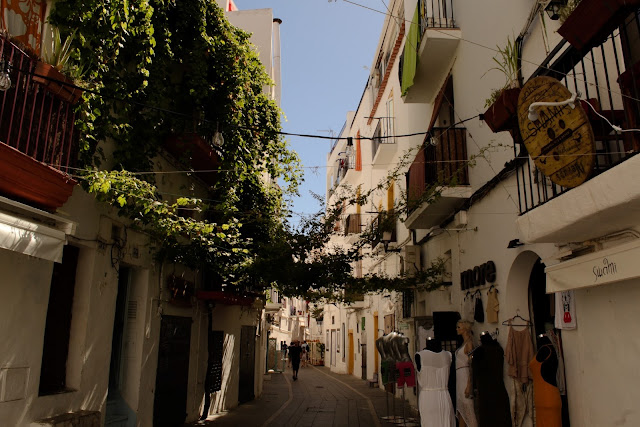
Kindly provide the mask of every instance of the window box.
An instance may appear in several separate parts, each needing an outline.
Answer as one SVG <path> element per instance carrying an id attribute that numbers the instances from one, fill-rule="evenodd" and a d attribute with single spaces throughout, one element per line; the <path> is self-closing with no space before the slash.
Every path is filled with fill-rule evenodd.
<path id="1" fill-rule="evenodd" d="M 509 130 L 517 126 L 517 112 L 518 98 L 521 90 L 520 88 L 504 89 L 496 100 L 484 113 L 484 120 L 494 133 Z"/>
<path id="2" fill-rule="evenodd" d="M 34 72 L 33 81 L 39 84 L 55 96 L 64 101 L 75 104 L 80 100 L 82 94 L 82 90 L 76 88 L 68 85 L 57 83 L 62 82 L 74 85 L 74 82 L 59 71 L 53 66 L 38 60 Z"/>
<path id="3" fill-rule="evenodd" d="M 601 44 L 622 21 L 624 16 L 640 6 L 640 0 L 582 0 L 575 9 L 558 30 L 558 33 L 577 49 L 584 51 Z"/>

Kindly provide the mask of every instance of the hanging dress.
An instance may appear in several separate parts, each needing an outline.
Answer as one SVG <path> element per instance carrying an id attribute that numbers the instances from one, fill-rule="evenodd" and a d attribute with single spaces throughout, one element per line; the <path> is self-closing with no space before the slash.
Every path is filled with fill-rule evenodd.
<path id="1" fill-rule="evenodd" d="M 452 401 L 448 391 L 448 382 L 452 357 L 451 353 L 447 351 L 435 352 L 427 350 L 423 350 L 415 354 L 419 356 L 420 364 L 420 369 L 417 373 L 417 377 L 419 389 L 419 409 L 422 427 L 455 427 L 456 425 Z"/>
<path id="2" fill-rule="evenodd" d="M 481 337 L 482 345 L 473 352 L 472 359 L 472 370 L 477 393 L 477 397 L 479 409 L 478 414 L 478 426 L 483 427 L 512 427 L 512 423 L 509 398 L 503 379 L 504 351 L 496 340 Z"/>
<path id="3" fill-rule="evenodd" d="M 536 413 L 536 427 L 562 427 L 562 419 L 561 412 L 562 404 L 560 394 L 558 388 L 544 380 L 541 371 L 543 363 L 553 356 L 552 345 L 543 345 L 541 349 L 547 347 L 549 351 L 547 356 L 542 362 L 538 361 L 536 357 L 532 359 L 529 365 L 533 376 L 535 409 Z"/>
<path id="4" fill-rule="evenodd" d="M 464 351 L 464 344 L 457 349 L 455 354 L 456 358 L 456 414 L 458 417 L 463 419 L 467 427 L 477 427 L 477 421 L 474 410 L 474 400 L 470 398 L 465 397 L 465 392 L 469 379 L 471 367 L 469 357 Z"/>
<path id="5" fill-rule="evenodd" d="M 498 290 L 494 288 L 495 289 L 490 289 L 487 293 L 487 300 L 486 315 L 487 323 L 497 323 L 499 320 L 499 315 L 498 317 L 499 309 Z"/>

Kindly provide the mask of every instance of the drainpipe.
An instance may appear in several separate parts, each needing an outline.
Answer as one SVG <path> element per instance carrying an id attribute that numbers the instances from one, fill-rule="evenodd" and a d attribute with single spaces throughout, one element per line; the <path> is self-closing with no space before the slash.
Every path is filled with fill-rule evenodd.
<path id="1" fill-rule="evenodd" d="M 275 83 L 273 90 L 273 97 L 279 107 L 281 107 L 281 54 L 280 31 L 280 25 L 283 21 L 278 18 L 274 18 L 272 27 L 273 33 L 272 46 L 273 50 L 272 67 L 272 77 Z"/>

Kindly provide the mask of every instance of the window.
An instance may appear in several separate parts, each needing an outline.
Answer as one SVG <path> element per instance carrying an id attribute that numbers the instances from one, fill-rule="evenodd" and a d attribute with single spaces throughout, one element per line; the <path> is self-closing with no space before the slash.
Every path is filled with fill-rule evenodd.
<path id="1" fill-rule="evenodd" d="M 44 338 L 39 390 L 39 395 L 46 395 L 61 392 L 67 390 L 67 360 L 69 351 L 70 333 L 76 274 L 79 252 L 78 248 L 68 245 L 64 247 L 62 263 L 54 265 L 51 283 Z"/>

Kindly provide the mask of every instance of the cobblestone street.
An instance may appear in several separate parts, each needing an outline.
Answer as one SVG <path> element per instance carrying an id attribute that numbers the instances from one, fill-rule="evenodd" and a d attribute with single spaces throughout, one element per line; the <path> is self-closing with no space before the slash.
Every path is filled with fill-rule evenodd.
<path id="1" fill-rule="evenodd" d="M 244 426 L 363 426 L 418 425 L 418 416 L 407 404 L 403 405 L 400 399 L 393 400 L 381 388 L 370 388 L 368 382 L 349 375 L 331 373 L 328 367 L 308 367 L 300 369 L 298 381 L 293 381 L 290 368 L 283 374 L 271 374 L 266 378 L 262 396 L 254 401 L 241 405 L 231 411 L 213 416 L 206 421 L 187 425 Z M 393 424 L 384 420 L 393 411 L 395 402 L 395 416 L 404 418 L 406 422 Z M 412 388 L 406 391 L 412 393 Z"/>

